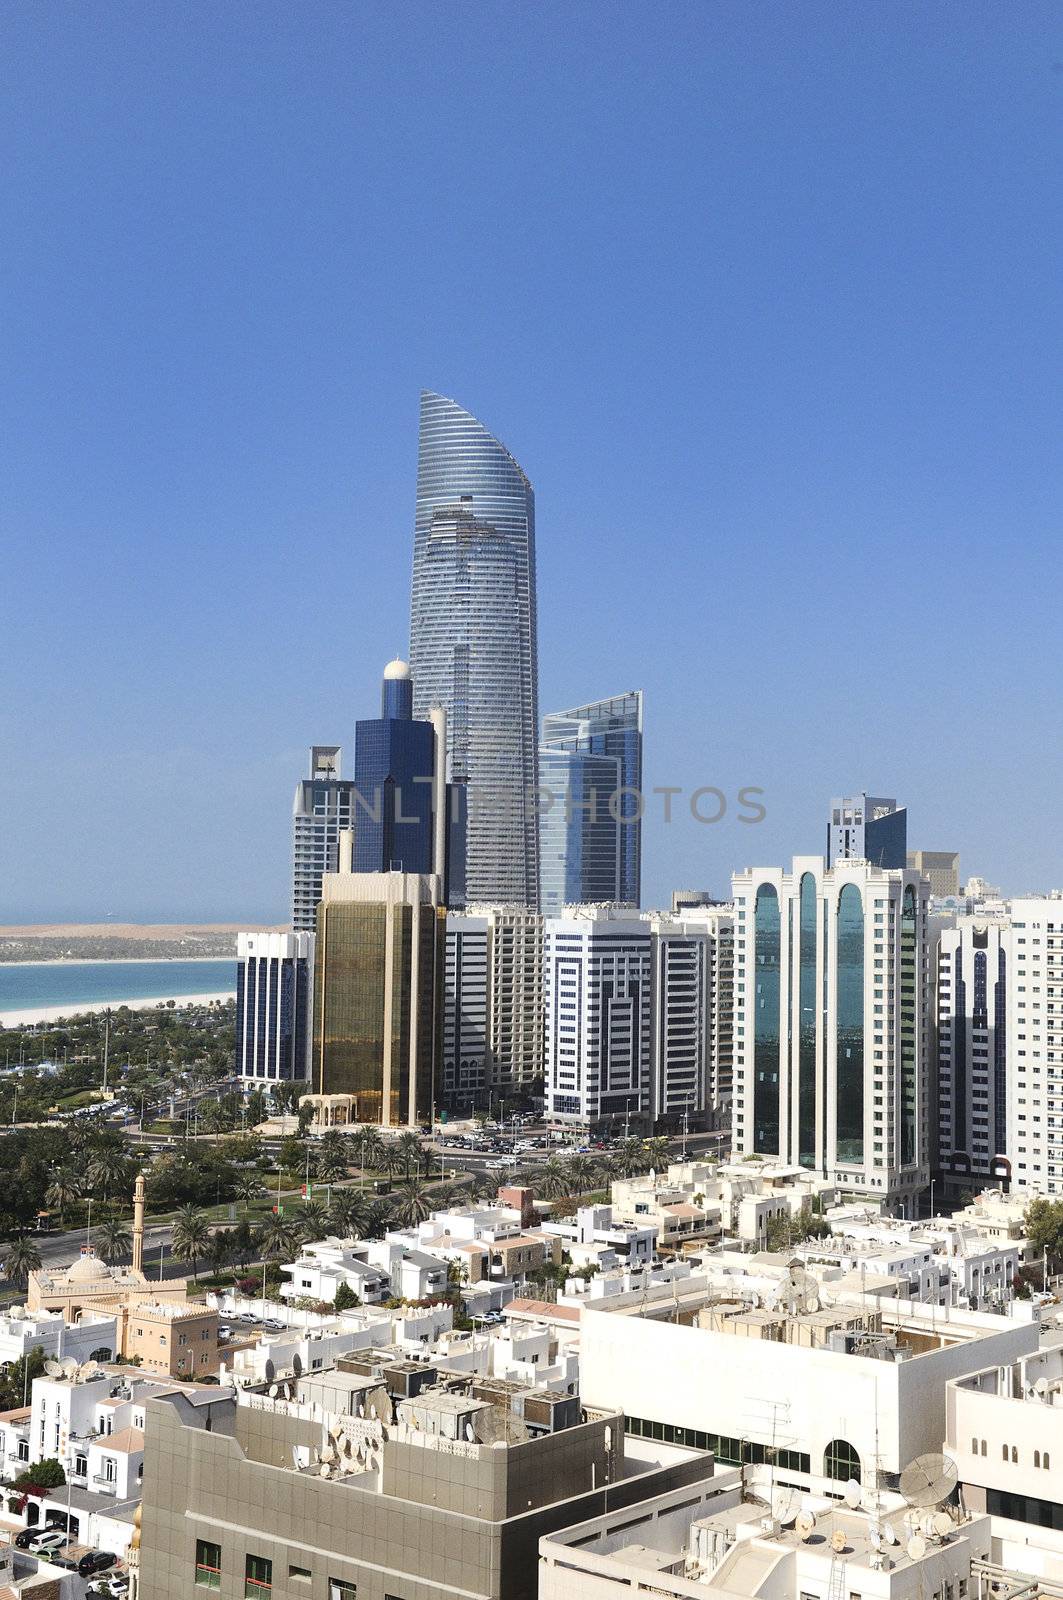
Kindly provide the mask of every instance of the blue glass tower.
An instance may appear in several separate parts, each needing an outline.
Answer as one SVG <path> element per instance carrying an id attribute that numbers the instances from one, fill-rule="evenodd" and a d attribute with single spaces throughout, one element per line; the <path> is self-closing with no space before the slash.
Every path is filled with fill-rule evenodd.
<path id="1" fill-rule="evenodd" d="M 638 907 L 641 887 L 641 810 L 643 719 L 643 691 L 634 691 L 544 716 L 540 758 L 540 773 L 548 751 L 602 758 L 609 764 L 592 768 L 598 827 L 596 843 L 586 861 L 592 862 L 583 891 L 572 898 L 587 901 L 609 899 Z M 603 860 L 611 855 L 615 858 L 615 882 L 611 894 L 601 894 Z M 585 788 L 592 781 L 589 766 L 581 783 Z M 612 828 L 612 850 L 607 849 L 605 835 Z M 540 784 L 554 792 L 547 777 L 541 776 Z M 573 850 L 581 841 L 574 831 L 571 835 Z"/>
<path id="2" fill-rule="evenodd" d="M 541 879 L 541 910 L 548 915 L 560 915 L 565 904 L 614 902 L 621 899 L 621 828 L 610 807 L 620 782 L 620 763 L 616 757 L 589 754 L 583 751 L 542 749 L 539 755 Z"/>

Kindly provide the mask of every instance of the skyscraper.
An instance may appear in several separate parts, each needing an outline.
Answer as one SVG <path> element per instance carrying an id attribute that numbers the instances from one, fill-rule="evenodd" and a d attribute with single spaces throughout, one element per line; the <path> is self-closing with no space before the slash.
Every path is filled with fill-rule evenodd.
<path id="1" fill-rule="evenodd" d="M 621 901 L 622 825 L 609 806 L 620 784 L 620 763 L 616 757 L 590 754 L 579 750 L 543 749 L 539 751 L 541 884 L 541 907 L 546 915 L 559 915 L 565 905 Z"/>
<path id="2" fill-rule="evenodd" d="M 437 873 L 442 881 L 445 904 L 460 905 L 464 903 L 464 799 L 459 786 L 446 783 L 446 716 L 440 708 L 433 708 L 426 721 L 413 718 L 413 686 L 408 665 L 395 659 L 384 670 L 380 718 L 359 720 L 356 725 L 355 776 L 352 824 L 354 872 Z"/>
<path id="3" fill-rule="evenodd" d="M 544 765 L 547 752 L 561 752 L 616 761 L 617 775 L 604 790 L 596 791 L 593 817 L 600 833 L 611 823 L 616 842 L 617 873 L 615 890 L 608 897 L 592 891 L 575 897 L 587 900 L 607 898 L 636 907 L 640 901 L 641 873 L 641 808 L 643 724 L 643 691 L 633 691 L 546 715 L 543 720 L 540 761 L 542 787 L 553 791 Z M 589 860 L 596 882 L 600 879 L 602 851 L 600 841 Z M 581 832 L 577 826 L 570 834 L 573 849 L 580 848 Z M 596 769 L 592 780 L 596 788 L 602 781 L 602 769 Z M 590 780 L 588 775 L 580 780 L 584 788 Z"/>
<path id="4" fill-rule="evenodd" d="M 238 933 L 235 1072 L 251 1084 L 303 1080 L 307 1076 L 311 1031 L 311 989 L 314 953 L 314 934 L 306 931 L 293 933 Z"/>
<path id="5" fill-rule="evenodd" d="M 539 896 L 539 843 L 536 799 L 537 683 L 534 494 L 524 470 L 479 421 L 451 400 L 427 391 L 421 398 L 410 649 L 414 716 L 427 717 L 434 706 L 446 710 L 451 779 L 467 786 L 467 898 L 537 907 Z"/>
<path id="6" fill-rule="evenodd" d="M 857 795 L 832 799 L 827 834 L 827 869 L 846 859 L 865 859 L 875 866 L 886 869 L 903 869 L 909 865 L 907 854 L 907 813 L 905 808 L 898 809 L 896 799 L 871 796 L 865 792 Z"/>
<path id="7" fill-rule="evenodd" d="M 316 909 L 321 896 L 322 874 L 337 871 L 340 832 L 351 828 L 354 783 L 340 778 L 340 746 L 313 746 L 310 752 L 310 776 L 297 784 L 293 805 L 292 927 L 295 932 L 313 932 L 316 925 Z"/>

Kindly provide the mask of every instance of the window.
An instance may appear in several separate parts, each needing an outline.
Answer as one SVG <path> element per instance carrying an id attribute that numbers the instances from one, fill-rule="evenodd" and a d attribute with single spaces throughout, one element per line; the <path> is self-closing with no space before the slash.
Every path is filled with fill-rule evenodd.
<path id="1" fill-rule="evenodd" d="M 824 1454 L 824 1476 L 836 1480 L 844 1481 L 850 1479 L 861 1480 L 861 1466 L 859 1454 L 849 1442 L 843 1439 L 835 1439 L 829 1443 Z"/>
<path id="2" fill-rule="evenodd" d="M 312 1576 L 310 1569 L 299 1566 L 289 1565 L 288 1572 L 289 1580 L 310 1581 Z"/>
<path id="3" fill-rule="evenodd" d="M 272 1586 L 272 1561 L 268 1558 L 247 1554 L 245 1562 L 245 1597 L 249 1600 L 263 1600 L 270 1595 Z"/>
<path id="4" fill-rule="evenodd" d="M 197 1585 L 220 1589 L 221 1548 L 219 1544 L 204 1540 L 196 1540 L 195 1581 Z"/>
<path id="5" fill-rule="evenodd" d="M 1035 1449 L 1033 1453 L 1033 1464 L 1036 1469 L 1039 1469 L 1041 1464 L 1040 1457 L 1040 1450 Z"/>
<path id="6" fill-rule="evenodd" d="M 350 1581 L 330 1577 L 328 1585 L 329 1600 L 356 1600 L 357 1592 L 357 1585 Z"/>

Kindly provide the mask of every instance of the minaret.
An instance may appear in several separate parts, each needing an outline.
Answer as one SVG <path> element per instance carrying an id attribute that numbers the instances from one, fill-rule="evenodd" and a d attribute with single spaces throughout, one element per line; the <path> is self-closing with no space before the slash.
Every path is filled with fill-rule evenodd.
<path id="1" fill-rule="evenodd" d="M 143 1273 L 144 1220 L 145 1210 L 145 1178 L 143 1172 L 137 1174 L 134 1190 L 134 1216 L 132 1240 L 132 1273 Z"/>

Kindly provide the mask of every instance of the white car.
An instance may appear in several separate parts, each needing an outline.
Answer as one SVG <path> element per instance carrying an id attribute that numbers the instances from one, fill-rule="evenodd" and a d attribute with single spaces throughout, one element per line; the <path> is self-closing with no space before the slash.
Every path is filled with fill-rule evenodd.
<path id="1" fill-rule="evenodd" d="M 29 1550 L 31 1554 L 41 1554 L 59 1549 L 67 1543 L 69 1536 L 67 1532 L 56 1529 L 43 1532 L 29 1544 Z"/>

